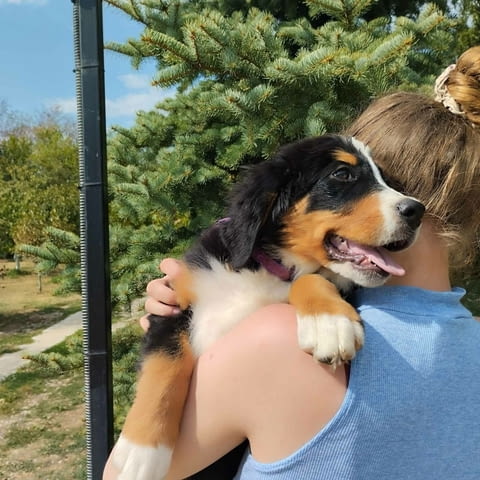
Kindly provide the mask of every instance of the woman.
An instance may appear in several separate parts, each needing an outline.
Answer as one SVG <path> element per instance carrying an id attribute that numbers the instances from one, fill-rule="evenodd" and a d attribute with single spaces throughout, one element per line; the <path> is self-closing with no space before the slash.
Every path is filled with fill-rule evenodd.
<path id="1" fill-rule="evenodd" d="M 464 292 L 450 287 L 450 266 L 459 266 L 471 258 L 479 230 L 480 168 L 480 46 L 464 52 L 455 66 L 449 68 L 438 80 L 436 101 L 410 93 L 392 94 L 374 102 L 347 131 L 370 146 L 374 157 L 394 186 L 426 203 L 428 214 L 416 243 L 406 251 L 395 254 L 396 260 L 406 268 L 408 274 L 391 280 L 386 287 L 357 291 L 351 300 L 358 309 L 366 326 L 366 343 L 349 367 L 331 368 L 314 362 L 297 344 L 295 310 L 289 305 L 270 305 L 247 318 L 198 359 L 168 479 L 183 478 L 203 468 L 248 438 L 249 446 L 236 479 L 329 479 L 333 480 L 412 479 L 480 479 L 480 382 L 476 380 L 480 367 L 480 325 L 459 302 Z M 146 311 L 166 315 L 175 309 L 175 294 L 168 287 L 168 278 L 176 275 L 177 263 L 169 259 L 160 266 L 168 277 L 149 283 Z M 104 479 L 116 478 L 112 466 L 108 464 Z"/>

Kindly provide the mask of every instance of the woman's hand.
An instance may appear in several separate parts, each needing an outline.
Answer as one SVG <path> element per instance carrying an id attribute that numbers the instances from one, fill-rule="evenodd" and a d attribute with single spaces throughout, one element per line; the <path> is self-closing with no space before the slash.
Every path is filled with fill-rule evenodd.
<path id="1" fill-rule="evenodd" d="M 163 278 L 155 279 L 148 283 L 147 288 L 147 298 L 145 304 L 145 309 L 148 314 L 153 314 L 163 316 L 172 316 L 180 313 L 175 292 L 170 286 L 170 282 L 177 277 L 181 269 L 181 262 L 171 258 L 166 258 L 160 264 L 160 269 L 165 275 Z M 144 330 L 147 330 L 149 325 L 147 314 L 140 319 L 140 324 Z"/>

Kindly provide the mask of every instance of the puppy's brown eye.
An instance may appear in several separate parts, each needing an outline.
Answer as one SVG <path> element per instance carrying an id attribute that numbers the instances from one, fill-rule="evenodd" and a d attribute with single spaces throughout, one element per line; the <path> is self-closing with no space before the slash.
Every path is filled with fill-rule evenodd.
<path id="1" fill-rule="evenodd" d="M 340 167 L 331 174 L 331 176 L 337 180 L 345 182 L 350 182 L 356 180 L 356 177 L 348 167 Z"/>

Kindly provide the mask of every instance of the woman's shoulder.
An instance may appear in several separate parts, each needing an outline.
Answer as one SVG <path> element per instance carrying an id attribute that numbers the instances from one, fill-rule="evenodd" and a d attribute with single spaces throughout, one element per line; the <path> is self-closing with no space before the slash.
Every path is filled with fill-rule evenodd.
<path id="1" fill-rule="evenodd" d="M 295 308 L 288 304 L 273 304 L 262 308 L 247 317 L 222 339 L 217 343 L 220 347 L 223 342 L 232 354 L 244 356 L 249 359 L 248 364 L 259 365 L 267 362 L 270 367 L 277 366 L 276 370 L 281 370 L 294 362 L 300 364 L 316 375 L 321 375 L 320 370 L 330 376 L 338 373 L 335 368 L 315 361 L 311 355 L 300 348 L 297 335 L 297 318 Z"/>
<path id="2" fill-rule="evenodd" d="M 269 462 L 279 460 L 294 452 L 318 433 L 339 410 L 344 400 L 347 389 L 346 370 L 342 367 L 333 368 L 329 365 L 319 363 L 308 353 L 303 351 L 298 344 L 296 310 L 289 304 L 274 304 L 261 309 L 245 319 L 238 329 L 238 347 L 246 350 L 246 363 L 240 367 L 251 395 L 252 402 L 245 417 L 250 426 L 248 436 L 254 457 L 261 462 Z M 289 424 L 289 431 L 287 436 L 284 429 Z"/>
<path id="3" fill-rule="evenodd" d="M 198 366 L 210 383 L 215 375 L 215 385 L 222 385 L 222 391 L 217 393 L 223 398 L 228 398 L 228 411 L 234 412 L 237 419 L 245 429 L 244 434 L 249 438 L 252 450 L 256 458 L 262 461 L 272 461 L 283 457 L 294 451 L 315 435 L 335 414 L 342 404 L 346 391 L 346 373 L 343 367 L 334 368 L 316 362 L 311 355 L 301 350 L 298 344 L 295 308 L 286 304 L 275 304 L 262 308 L 246 318 L 200 357 Z M 281 430 L 285 425 L 285 418 L 292 420 L 287 423 L 292 426 L 287 440 Z"/>
<path id="4" fill-rule="evenodd" d="M 295 308 L 288 304 L 273 304 L 261 308 L 245 318 L 217 343 L 221 345 L 223 343 L 227 344 L 231 354 L 244 355 L 253 361 L 272 362 L 282 362 L 285 355 L 293 355 L 294 359 L 298 355 L 312 358 L 300 349 L 297 338 L 297 321 Z"/>
<path id="5" fill-rule="evenodd" d="M 311 355 L 300 348 L 298 344 L 296 310 L 289 304 L 274 304 L 262 308 L 247 317 L 221 338 L 211 347 L 204 352 L 199 359 L 199 364 L 212 371 L 224 385 L 230 385 L 232 389 L 245 387 L 247 383 L 249 391 L 256 392 L 260 395 L 266 395 L 267 385 L 278 394 L 281 389 L 296 388 L 303 394 L 307 395 L 313 385 L 316 385 L 320 391 L 325 383 L 330 385 L 332 381 L 339 382 L 346 388 L 345 368 L 341 367 L 335 368 L 315 361 Z M 231 382 L 231 378 L 242 379 L 241 385 L 235 381 Z"/>

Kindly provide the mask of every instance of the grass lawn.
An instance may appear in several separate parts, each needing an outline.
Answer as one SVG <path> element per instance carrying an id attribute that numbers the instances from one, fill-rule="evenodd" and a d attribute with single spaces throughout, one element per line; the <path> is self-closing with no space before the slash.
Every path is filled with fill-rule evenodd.
<path id="1" fill-rule="evenodd" d="M 83 374 L 77 370 L 54 376 L 47 373 L 37 365 L 23 370 L 9 377 L 0 384 L 0 478 L 7 480 L 33 480 L 37 479 L 54 480 L 82 480 L 86 478 L 85 469 L 86 462 L 85 449 L 83 390 Z"/>
<path id="2" fill-rule="evenodd" d="M 54 292 L 59 287 L 55 284 L 54 277 L 42 277 L 42 292 L 39 291 L 38 277 L 34 270 L 34 263 L 25 261 L 21 263 L 21 270 L 16 272 L 14 263 L 0 260 L 0 354 L 16 351 L 20 345 L 30 343 L 32 338 L 46 328 L 64 318 L 71 313 L 80 310 L 80 295 L 55 296 Z"/>
<path id="3" fill-rule="evenodd" d="M 34 356 L 34 360 L 0 383 L 0 480 L 84 480 L 86 476 L 86 455 L 83 365 L 81 347 L 81 331 L 42 354 Z M 52 294 L 57 288 L 54 278 L 44 277 L 42 284 L 42 293 L 38 291 L 37 277 L 32 263 L 22 262 L 20 273 L 10 272 L 14 267 L 13 263 L 0 261 L 0 354 L 16 350 L 22 344 L 30 342 L 34 336 L 47 327 L 80 309 L 80 299 L 79 295 L 57 296 Z M 120 328 L 113 334 L 114 350 L 114 392 L 115 426 L 117 434 L 133 397 L 141 330 L 136 321 L 130 321 L 119 313 L 113 321 L 121 320 Z"/>
<path id="4" fill-rule="evenodd" d="M 86 478 L 85 469 L 83 386 L 83 375 L 80 369 L 55 374 L 37 364 L 33 363 L 0 383 L 0 480 L 73 480 Z M 0 354 L 15 351 L 21 345 L 31 342 L 33 337 L 47 327 L 80 309 L 80 295 L 56 296 L 52 294 L 57 288 L 52 277 L 43 277 L 41 293 L 38 287 L 38 279 L 32 262 L 22 262 L 20 272 L 15 271 L 13 262 L 0 261 Z"/>

